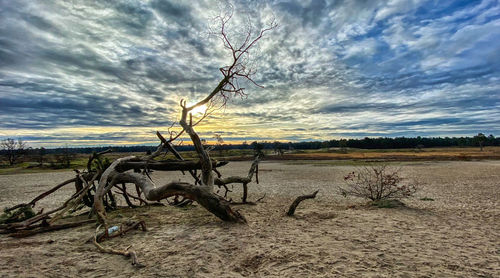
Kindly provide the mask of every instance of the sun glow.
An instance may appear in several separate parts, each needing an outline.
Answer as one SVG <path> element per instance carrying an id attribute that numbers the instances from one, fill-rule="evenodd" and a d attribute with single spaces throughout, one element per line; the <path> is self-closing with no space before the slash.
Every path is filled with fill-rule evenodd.
<path id="1" fill-rule="evenodd" d="M 207 107 L 204 103 L 204 105 L 199 106 L 195 108 L 190 112 L 194 115 L 204 114 L 206 112 L 207 108 Z"/>

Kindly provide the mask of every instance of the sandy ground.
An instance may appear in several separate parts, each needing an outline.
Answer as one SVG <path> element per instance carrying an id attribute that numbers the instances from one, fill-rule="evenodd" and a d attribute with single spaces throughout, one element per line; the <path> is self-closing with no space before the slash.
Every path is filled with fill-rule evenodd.
<path id="1" fill-rule="evenodd" d="M 474 162 L 424 162 L 404 165 L 401 172 L 418 177 L 425 184 L 415 198 L 406 200 L 408 208 L 386 209 L 371 209 L 361 206 L 351 207 L 355 204 L 363 204 L 362 200 L 342 197 L 336 193 L 335 185 L 341 183 L 344 175 L 354 168 L 349 166 L 334 166 L 292 165 L 274 162 L 262 162 L 259 184 L 250 184 L 250 199 L 254 200 L 266 193 L 266 198 L 256 206 L 237 206 L 249 221 L 247 225 L 225 224 L 198 206 L 186 209 L 167 207 L 151 207 L 115 212 L 112 217 L 118 222 L 130 216 L 145 220 L 149 228 L 147 232 L 135 231 L 123 237 L 104 242 L 106 246 L 122 249 L 132 244 L 145 268 L 136 269 L 124 257 L 99 253 L 92 245 L 83 243 L 93 235 L 95 226 L 91 224 L 73 229 L 43 234 L 23 239 L 13 239 L 0 234 L 0 277 L 426 277 L 500 277 L 500 161 L 478 161 Z M 22 201 L 29 201 L 32 197 L 59 182 L 72 177 L 72 172 L 0 176 L 0 206 L 4 207 Z M 319 188 L 318 199 L 303 201 L 293 218 L 283 216 L 287 208 L 296 195 L 313 192 Z M 241 175 L 246 173 L 250 162 L 233 162 L 222 169 L 223 175 Z M 74 189 L 69 186 L 65 192 L 59 192 L 38 205 L 49 207 L 61 202 Z M 156 173 L 154 177 L 158 183 L 184 178 L 179 175 Z M 234 187 L 233 198 L 240 196 L 239 188 Z M 434 201 L 421 201 L 422 197 L 434 198 Z"/>

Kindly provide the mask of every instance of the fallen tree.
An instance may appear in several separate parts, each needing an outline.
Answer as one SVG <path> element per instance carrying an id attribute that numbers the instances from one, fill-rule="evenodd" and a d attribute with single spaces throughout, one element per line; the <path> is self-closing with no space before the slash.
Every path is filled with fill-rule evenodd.
<path id="1" fill-rule="evenodd" d="M 218 24 L 218 32 L 211 33 L 222 41 L 223 45 L 230 53 L 231 61 L 229 65 L 219 68 L 222 78 L 211 92 L 204 98 L 189 106 L 185 100 L 180 101 L 181 118 L 178 124 L 180 130 L 174 131 L 169 128 L 168 140 L 159 132 L 155 133 L 161 142 L 153 153 L 142 156 L 130 156 L 119 158 L 111 162 L 103 156 L 109 151 L 92 154 L 89 158 L 86 169 L 82 171 L 75 170 L 75 177 L 63 182 L 38 196 L 28 203 L 23 203 L 6 209 L 0 221 L 0 232 L 19 237 L 32 235 L 37 233 L 73 227 L 95 221 L 91 219 L 61 221 L 86 207 L 91 211 L 84 214 L 90 217 L 96 216 L 105 233 L 94 238 L 94 244 L 103 252 L 117 254 L 132 257 L 134 264 L 138 261 L 134 251 L 120 251 L 109 249 L 102 246 L 97 242 L 111 237 L 115 226 L 111 226 L 106 213 L 117 208 L 117 193 L 122 195 L 127 205 L 132 208 L 167 199 L 174 199 L 168 203 L 176 205 L 195 202 L 225 222 L 246 223 L 245 217 L 231 207 L 231 201 L 226 199 L 228 190 L 227 185 L 237 183 L 242 184 L 243 190 L 242 203 L 247 203 L 248 185 L 258 173 L 259 156 L 254 159 L 247 176 L 223 178 L 217 168 L 228 163 L 210 159 L 209 149 L 205 149 L 195 127 L 214 111 L 225 106 L 230 97 L 245 96 L 244 88 L 240 87 L 238 80 L 243 79 L 258 86 L 251 78 L 255 71 L 248 66 L 249 52 L 267 32 L 276 27 L 274 20 L 266 27 L 255 32 L 250 24 L 242 40 L 238 45 L 228 39 L 227 25 L 232 16 L 232 9 L 214 19 Z M 37 212 L 32 211 L 37 202 L 69 184 L 74 184 L 76 192 L 58 207 L 46 212 L 42 209 Z M 192 183 L 175 181 L 162 185 L 155 185 L 150 176 L 152 170 L 159 171 L 177 171 L 188 172 L 194 180 Z M 185 160 L 175 148 L 174 143 L 182 135 L 187 135 L 193 145 L 199 160 Z M 202 106 L 208 107 L 201 117 L 194 119 L 193 110 Z M 176 160 L 156 160 L 159 156 L 171 152 Z M 146 230 L 144 222 L 138 221 L 132 223 L 127 223 L 127 227 L 141 227 Z M 215 186 L 226 189 L 224 196 L 218 195 Z M 135 186 L 135 194 L 126 190 L 129 185 Z"/>
<path id="2" fill-rule="evenodd" d="M 246 222 L 245 218 L 236 211 L 232 210 L 228 201 L 224 198 L 214 193 L 214 184 L 223 185 L 236 182 L 243 184 L 245 197 L 241 199 L 246 203 L 246 187 L 253 175 L 258 164 L 258 159 L 256 159 L 249 172 L 248 176 L 244 178 L 236 177 L 231 177 L 227 179 L 215 178 L 213 174 L 214 163 L 210 158 L 208 150 L 204 148 L 201 140 L 194 127 L 210 113 L 210 108 L 225 106 L 228 99 L 232 96 L 245 96 L 244 89 L 239 86 L 238 79 L 244 79 L 256 84 L 252 79 L 253 69 L 247 67 L 249 51 L 263 36 L 265 32 L 277 27 L 273 20 L 267 28 L 261 30 L 252 38 L 253 31 L 250 25 L 243 41 L 239 46 L 235 46 L 229 39 L 226 29 L 228 21 L 232 18 L 232 8 L 231 11 L 215 18 L 219 25 L 219 32 L 215 34 L 222 41 L 225 48 L 230 51 L 232 58 L 230 65 L 219 68 L 223 76 L 215 88 L 206 97 L 192 105 L 188 106 L 185 100 L 180 100 L 181 116 L 179 123 L 182 131 L 169 134 L 171 139 L 167 140 L 157 133 L 161 142 L 156 151 L 150 155 L 142 157 L 132 156 L 121 158 L 114 161 L 101 175 L 94 199 L 94 207 L 99 219 L 107 229 L 106 213 L 104 201 L 106 195 L 116 184 L 130 183 L 138 187 L 145 196 L 146 200 L 157 201 L 174 196 L 180 196 L 195 201 L 219 218 L 225 221 L 236 222 Z M 153 159 L 167 149 L 173 150 L 171 143 L 183 133 L 187 134 L 191 140 L 199 159 L 198 164 L 201 174 L 199 179 L 194 172 L 190 172 L 196 179 L 195 184 L 180 182 L 173 182 L 160 186 L 155 186 L 145 170 L 141 173 L 126 171 L 132 168 L 150 169 L 152 165 L 159 166 Z M 209 107 L 200 119 L 193 121 L 193 110 L 204 105 Z M 175 156 L 182 161 L 177 162 L 179 166 L 185 163 L 178 155 Z M 192 171 L 196 169 L 186 169 Z"/>

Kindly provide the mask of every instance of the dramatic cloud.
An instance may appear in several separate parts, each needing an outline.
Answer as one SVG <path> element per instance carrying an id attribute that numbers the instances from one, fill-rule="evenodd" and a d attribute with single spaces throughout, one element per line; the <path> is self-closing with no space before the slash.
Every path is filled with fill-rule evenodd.
<path id="1" fill-rule="evenodd" d="M 254 78 L 264 89 L 244 83 L 248 98 L 230 100 L 225 110 L 215 114 L 203 125 L 198 127 L 203 137 L 210 139 L 218 132 L 226 141 L 261 140 L 318 140 L 345 137 L 386 136 L 470 136 L 479 132 L 500 135 L 500 4 L 496 1 L 428 1 L 412 0 L 376 1 L 236 1 L 231 36 L 238 40 L 248 18 L 257 29 L 274 16 L 280 26 L 263 39 L 251 57 L 258 71 Z M 194 101 L 210 91 L 220 79 L 219 69 L 230 59 L 218 39 L 208 36 L 208 28 L 220 5 L 214 1 L 125 0 L 121 1 L 0 1 L 0 139 L 9 137 L 26 139 L 33 146 L 136 144 L 155 144 L 154 131 L 167 129 L 179 116 L 178 101 L 183 98 Z"/>

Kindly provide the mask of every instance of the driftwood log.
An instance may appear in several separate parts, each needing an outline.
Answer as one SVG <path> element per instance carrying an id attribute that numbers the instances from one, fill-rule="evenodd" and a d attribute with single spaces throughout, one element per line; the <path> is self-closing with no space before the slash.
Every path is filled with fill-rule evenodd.
<path id="1" fill-rule="evenodd" d="M 308 195 L 303 195 L 296 198 L 292 204 L 291 204 L 287 213 L 288 216 L 293 216 L 298 205 L 303 201 L 307 199 L 311 199 L 315 198 L 319 190 L 318 190 L 313 193 Z"/>

